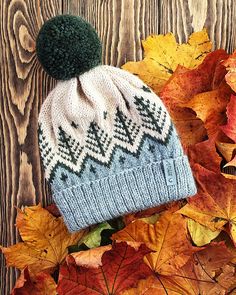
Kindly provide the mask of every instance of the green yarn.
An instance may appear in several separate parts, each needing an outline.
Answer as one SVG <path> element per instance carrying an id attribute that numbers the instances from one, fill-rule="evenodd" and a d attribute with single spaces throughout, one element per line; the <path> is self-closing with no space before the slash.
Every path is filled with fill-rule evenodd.
<path id="1" fill-rule="evenodd" d="M 38 59 L 47 73 L 54 78 L 60 80 L 68 80 L 81 74 L 101 64 L 102 50 L 101 42 L 94 28 L 87 22 L 80 17 L 69 15 L 59 15 L 45 22 L 38 34 L 36 42 L 36 51 Z"/>

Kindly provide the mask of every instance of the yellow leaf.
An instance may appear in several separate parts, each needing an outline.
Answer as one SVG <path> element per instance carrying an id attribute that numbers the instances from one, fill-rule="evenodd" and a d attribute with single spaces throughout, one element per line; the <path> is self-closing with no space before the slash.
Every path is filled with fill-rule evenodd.
<path id="1" fill-rule="evenodd" d="M 62 262 L 68 253 L 67 247 L 76 243 L 87 233 L 87 230 L 82 230 L 74 234 L 69 233 L 63 221 L 62 217 L 56 218 L 40 205 L 27 207 L 22 212 L 19 208 L 16 221 L 16 225 L 20 233 L 23 242 L 17 244 L 6 248 L 1 246 L 1 249 L 5 256 L 7 262 L 7 266 L 12 266 L 21 269 L 21 270 L 28 266 L 30 273 L 37 273 L 43 270 L 45 271 L 52 272 L 56 266 Z"/>
<path id="2" fill-rule="evenodd" d="M 220 234 L 220 232 L 222 231 L 218 230 L 213 231 L 206 227 L 191 219 L 188 219 L 187 224 L 189 232 L 193 241 L 197 246 L 201 246 L 205 245 L 209 243 Z"/>
<path id="3" fill-rule="evenodd" d="M 122 68 L 132 73 L 136 74 L 147 84 L 152 87 L 155 92 L 159 93 L 162 87 L 171 76 L 179 64 L 191 69 L 197 67 L 203 60 L 206 54 L 210 52 L 212 48 L 212 44 L 209 40 L 209 38 L 205 28 L 203 31 L 193 33 L 189 38 L 188 43 L 179 45 L 176 40 L 173 34 L 169 33 L 165 35 L 152 35 L 142 42 L 144 50 L 144 60 L 137 62 L 127 62 Z"/>

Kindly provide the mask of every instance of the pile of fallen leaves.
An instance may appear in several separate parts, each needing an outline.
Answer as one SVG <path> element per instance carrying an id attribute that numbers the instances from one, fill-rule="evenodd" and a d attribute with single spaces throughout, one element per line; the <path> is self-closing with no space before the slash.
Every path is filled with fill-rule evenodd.
<path id="1" fill-rule="evenodd" d="M 187 44 L 178 45 L 173 34 L 150 36 L 143 42 L 144 52 L 144 60 L 137 62 L 129 62 L 122 67 L 137 75 L 151 87 L 161 98 L 167 107 L 178 131 L 185 150 L 188 155 L 198 188 L 198 195 L 188 199 L 149 209 L 100 224 L 73 234 L 69 234 L 62 219 L 54 204 L 44 209 L 40 205 L 18 209 L 16 223 L 23 242 L 2 249 L 9 267 L 15 267 L 22 271 L 11 294 L 51 294 L 92 294 L 122 294 L 126 295 L 151 294 L 236 294 L 236 176 L 229 173 L 229 166 L 233 172 L 236 165 L 236 97 L 233 93 L 236 89 L 236 52 L 230 56 L 223 50 L 211 51 L 212 45 L 205 30 L 191 35 Z"/>

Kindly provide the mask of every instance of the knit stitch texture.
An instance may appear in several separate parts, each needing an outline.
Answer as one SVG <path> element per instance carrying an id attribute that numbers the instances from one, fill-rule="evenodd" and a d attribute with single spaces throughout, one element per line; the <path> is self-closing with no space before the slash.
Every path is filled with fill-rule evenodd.
<path id="1" fill-rule="evenodd" d="M 39 117 L 39 144 L 46 177 L 51 185 L 54 199 L 70 232 L 74 232 L 86 227 L 127 213 L 134 212 L 172 201 L 191 196 L 196 193 L 196 186 L 187 157 L 184 153 L 174 125 L 164 105 L 158 96 L 137 77 L 123 70 L 110 66 L 98 66 L 75 78 L 67 81 L 60 81 L 44 102 Z"/>

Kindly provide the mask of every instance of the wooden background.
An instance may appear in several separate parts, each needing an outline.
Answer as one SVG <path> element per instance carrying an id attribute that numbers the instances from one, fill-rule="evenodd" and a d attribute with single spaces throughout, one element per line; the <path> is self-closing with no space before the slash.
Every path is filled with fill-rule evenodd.
<path id="1" fill-rule="evenodd" d="M 224 48 L 231 53 L 236 47 L 236 5 L 235 0 L 0 0 L 0 24 L 1 28 L 0 41 L 0 186 L 1 205 L 0 216 L 1 239 L 0 244 L 8 246 L 20 241 L 14 225 L 17 210 L 13 206 L 33 205 L 41 201 L 44 206 L 50 203 L 52 199 L 48 195 L 41 168 L 37 140 L 37 118 L 43 100 L 56 83 L 41 70 L 34 53 L 36 36 L 43 22 L 55 15 L 65 13 L 70 13 L 82 16 L 94 25 L 98 32 L 103 43 L 103 58 L 104 64 L 120 66 L 129 60 L 140 60 L 142 56 L 141 44 L 140 40 L 145 38 L 150 34 L 166 33 L 172 31 L 177 37 L 179 42 L 184 42 L 191 33 L 206 27 L 211 38 L 214 42 L 214 48 Z M 1 255 L 0 284 L 0 295 L 10 294 L 18 273 L 15 269 L 6 269 L 4 260 Z"/>

